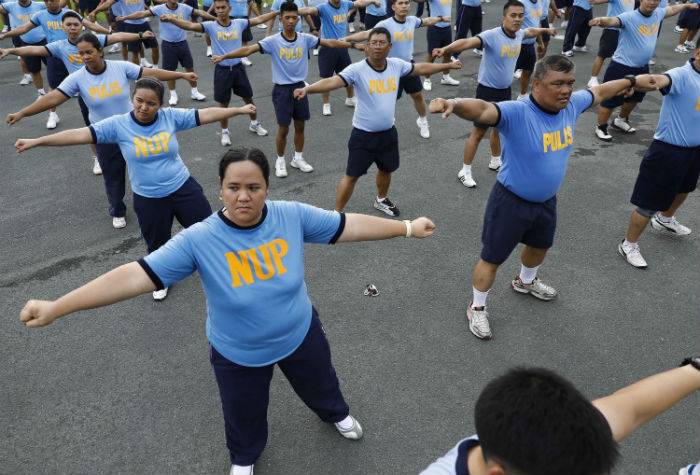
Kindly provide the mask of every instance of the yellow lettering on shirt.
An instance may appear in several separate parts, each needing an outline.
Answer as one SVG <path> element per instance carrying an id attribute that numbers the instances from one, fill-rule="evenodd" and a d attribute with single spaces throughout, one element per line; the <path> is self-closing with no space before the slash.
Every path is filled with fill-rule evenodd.
<path id="1" fill-rule="evenodd" d="M 625 6 L 634 6 L 635 3 L 634 0 L 622 0 L 622 4 Z"/>
<path id="2" fill-rule="evenodd" d="M 697 104 L 695 108 L 696 112 L 698 110 L 700 110 L 700 99 L 699 97 Z"/>
<path id="3" fill-rule="evenodd" d="M 19 14 L 18 16 L 17 14 L 18 19 L 24 24 L 28 23 L 30 20 L 30 15 L 23 14 Z"/>
<path id="4" fill-rule="evenodd" d="M 131 5 L 137 5 L 141 4 L 141 0 L 125 0 L 126 4 Z"/>
<path id="5" fill-rule="evenodd" d="M 107 85 L 100 85 L 89 88 L 89 92 L 91 100 L 99 99 L 103 99 L 109 97 L 122 94 L 122 90 L 119 83 L 115 81 Z"/>
<path id="6" fill-rule="evenodd" d="M 151 154 L 155 155 L 164 152 L 168 152 L 168 145 L 171 135 L 166 132 L 162 132 L 151 137 L 146 137 L 142 136 L 138 137 L 133 137 L 135 153 L 137 158 L 142 156 L 146 157 Z"/>
<path id="7" fill-rule="evenodd" d="M 654 23 L 650 25 L 639 25 L 638 28 L 638 34 L 642 36 L 648 36 L 657 35 L 658 33 L 658 23 Z"/>
<path id="8" fill-rule="evenodd" d="M 82 64 L 83 62 L 82 57 L 78 54 L 68 54 L 68 58 L 70 63 L 73 64 Z"/>
<path id="9" fill-rule="evenodd" d="M 520 55 L 521 45 L 514 46 L 506 45 L 502 45 L 501 54 L 500 56 L 503 57 L 505 56 L 510 58 L 514 57 L 518 57 Z"/>
<path id="10" fill-rule="evenodd" d="M 50 30 L 62 30 L 62 26 L 61 26 L 60 22 L 56 21 L 50 21 L 46 23 L 46 27 Z"/>
<path id="11" fill-rule="evenodd" d="M 280 48 L 279 57 L 281 59 L 283 58 L 287 60 L 303 58 L 303 48 L 298 47 L 296 48 Z"/>
<path id="12" fill-rule="evenodd" d="M 257 247 L 241 251 L 225 253 L 227 259 L 232 278 L 232 287 L 240 287 L 244 284 L 251 284 L 255 281 L 253 273 L 258 280 L 265 280 L 269 279 L 275 275 L 281 275 L 287 272 L 286 268 L 283 265 L 281 259 L 288 252 L 288 244 L 283 239 L 277 239 Z"/>
<path id="13" fill-rule="evenodd" d="M 380 79 L 376 80 L 369 80 L 369 93 L 372 94 L 376 93 L 379 94 L 389 93 L 397 90 L 397 83 L 395 78 L 388 78 L 384 80 Z"/>
<path id="14" fill-rule="evenodd" d="M 530 12 L 530 16 L 533 18 L 541 18 L 542 14 L 542 9 L 540 8 L 536 9 L 531 9 Z"/>
<path id="15" fill-rule="evenodd" d="M 226 41 L 231 40 L 235 40 L 239 38 L 238 30 L 234 30 L 230 32 L 226 32 L 218 31 L 217 34 L 217 40 L 221 40 Z"/>
<path id="16" fill-rule="evenodd" d="M 333 23 L 335 24 L 346 23 L 346 18 L 347 14 L 345 13 L 337 15 L 333 15 Z"/>
<path id="17" fill-rule="evenodd" d="M 543 133 L 543 151 L 544 153 L 557 151 L 565 148 L 569 146 L 573 143 L 573 134 L 570 126 L 568 126 L 561 131 L 549 132 Z"/>
<path id="18" fill-rule="evenodd" d="M 440 0 L 440 4 L 443 6 L 447 6 L 451 7 L 452 5 L 452 0 Z"/>
<path id="19" fill-rule="evenodd" d="M 412 29 L 404 32 L 394 32 L 393 35 L 393 42 L 396 43 L 394 42 L 408 41 L 413 39 L 413 33 Z"/>

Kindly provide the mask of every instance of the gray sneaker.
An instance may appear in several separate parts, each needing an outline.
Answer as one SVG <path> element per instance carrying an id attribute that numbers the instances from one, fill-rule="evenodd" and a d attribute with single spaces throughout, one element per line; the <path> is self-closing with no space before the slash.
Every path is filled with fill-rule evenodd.
<path id="1" fill-rule="evenodd" d="M 647 269 L 647 263 L 641 254 L 639 247 L 637 243 L 629 243 L 625 245 L 623 239 L 618 246 L 618 251 L 626 260 L 629 264 L 637 268 L 643 269 Z"/>
<path id="2" fill-rule="evenodd" d="M 488 313 L 483 306 L 481 310 L 472 309 L 472 303 L 470 303 L 467 309 L 466 314 L 469 324 L 470 331 L 478 338 L 485 340 L 490 340 L 492 336 L 488 319 Z"/>
<path id="3" fill-rule="evenodd" d="M 348 429 L 342 429 L 337 422 L 334 424 L 339 433 L 344 437 L 353 440 L 360 440 L 363 436 L 363 432 L 362 428 L 359 423 L 352 415 L 348 416 L 352 419 L 352 426 Z"/>
<path id="4" fill-rule="evenodd" d="M 671 218 L 670 222 L 663 222 L 659 219 L 658 215 L 660 214 L 656 213 L 651 220 L 650 223 L 653 229 L 666 232 L 671 234 L 682 235 L 687 235 L 691 233 L 691 229 L 681 224 L 676 220 L 675 216 Z"/>
<path id="5" fill-rule="evenodd" d="M 547 301 L 555 299 L 558 295 L 558 292 L 552 287 L 544 283 L 536 276 L 531 284 L 524 284 L 518 275 L 511 283 L 513 290 L 519 293 L 526 294 L 530 294 L 539 299 Z"/>

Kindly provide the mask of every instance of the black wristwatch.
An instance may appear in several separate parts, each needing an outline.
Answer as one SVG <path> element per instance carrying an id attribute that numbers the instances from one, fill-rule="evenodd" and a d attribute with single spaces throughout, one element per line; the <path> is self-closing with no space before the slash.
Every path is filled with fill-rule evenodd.
<path id="1" fill-rule="evenodd" d="M 444 22 L 444 17 L 442 16 L 438 16 L 438 19 L 441 21 L 439 22 Z"/>
<path id="2" fill-rule="evenodd" d="M 689 357 L 684 359 L 679 366 L 685 366 L 690 364 L 691 365 L 695 368 L 700 371 L 700 356 L 696 356 L 692 357 Z"/>
<path id="3" fill-rule="evenodd" d="M 143 39 L 143 32 L 139 32 L 138 35 L 139 33 L 139 39 Z"/>
<path id="4" fill-rule="evenodd" d="M 634 88 L 634 87 L 636 84 L 636 77 L 635 75 L 629 74 L 630 75 L 625 75 L 624 78 L 625 79 L 629 80 L 631 83 L 630 88 Z"/>

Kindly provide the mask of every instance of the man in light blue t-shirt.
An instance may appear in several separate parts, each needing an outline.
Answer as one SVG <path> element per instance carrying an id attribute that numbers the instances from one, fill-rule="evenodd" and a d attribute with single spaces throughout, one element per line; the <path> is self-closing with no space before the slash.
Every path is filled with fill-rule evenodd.
<path id="1" fill-rule="evenodd" d="M 637 10 L 626 12 L 614 17 L 599 17 L 591 20 L 589 25 L 594 26 L 620 28 L 618 44 L 611 61 L 605 73 L 604 82 L 632 75 L 644 74 L 649 72 L 648 64 L 653 54 L 657 40 L 661 23 L 663 19 L 677 14 L 686 9 L 697 9 L 700 5 L 693 3 L 663 8 L 657 8 L 660 0 L 642 0 Z M 596 137 L 603 141 L 608 142 L 612 141 L 612 137 L 608 131 L 608 122 L 614 109 L 621 106 L 620 112 L 610 125 L 616 130 L 630 134 L 635 133 L 636 129 L 631 126 L 628 121 L 629 116 L 638 103 L 644 99 L 644 92 L 637 91 L 630 97 L 614 97 L 602 102 L 598 110 L 598 125 L 595 130 Z"/>
<path id="2" fill-rule="evenodd" d="M 462 68 L 459 61 L 439 64 L 419 63 L 415 64 L 401 59 L 388 57 L 392 49 L 392 34 L 385 28 L 377 26 L 369 34 L 367 46 L 367 58 L 349 66 L 338 75 L 295 90 L 293 95 L 297 99 L 305 98 L 308 93 L 319 93 L 351 85 L 355 85 L 358 101 L 352 121 L 353 128 L 348 144 L 349 154 L 346 172 L 338 186 L 335 207 L 336 211 L 342 211 L 352 195 L 356 182 L 375 162 L 377 166 L 377 196 L 374 201 L 374 207 L 380 211 L 391 216 L 399 216 L 399 210 L 389 199 L 387 195 L 391 180 L 391 175 L 399 166 L 398 134 L 394 126 L 396 102 L 401 78 L 410 75 L 415 76 Z"/>
<path id="3" fill-rule="evenodd" d="M 453 113 L 464 119 L 479 122 L 498 129 L 503 143 L 503 162 L 486 207 L 482 236 L 483 249 L 473 275 L 473 298 L 466 311 L 470 331 L 478 338 L 488 340 L 492 335 L 486 309 L 486 297 L 494 282 L 497 270 L 521 241 L 525 245 L 522 251 L 520 272 L 511 283 L 513 290 L 522 294 L 530 294 L 541 300 L 553 300 L 558 296 L 557 290 L 537 279 L 537 272 L 553 242 L 556 225 L 556 194 L 563 181 L 569 156 L 573 146 L 576 119 L 586 110 L 634 85 L 634 78 L 614 80 L 590 89 L 573 92 L 574 76 L 574 65 L 566 56 L 546 56 L 535 64 L 531 96 L 519 101 L 507 101 L 496 104 L 476 99 L 434 99 L 429 106 L 431 113 L 442 113 L 443 118 Z"/>
<path id="4" fill-rule="evenodd" d="M 433 50 L 447 46 L 452 42 L 451 14 L 452 8 L 452 0 L 420 0 L 429 2 L 429 9 L 431 16 L 439 17 L 440 21 L 434 25 L 427 28 L 426 36 L 427 42 L 427 62 L 431 63 L 436 59 L 432 54 Z M 441 78 L 441 84 L 455 86 L 459 85 L 460 81 L 453 78 L 449 75 L 449 71 L 446 71 Z M 432 90 L 432 83 L 430 78 L 430 74 L 427 74 L 423 83 L 423 88 L 427 91 Z M 449 55 L 442 55 L 442 63 L 448 63 L 452 60 Z"/>

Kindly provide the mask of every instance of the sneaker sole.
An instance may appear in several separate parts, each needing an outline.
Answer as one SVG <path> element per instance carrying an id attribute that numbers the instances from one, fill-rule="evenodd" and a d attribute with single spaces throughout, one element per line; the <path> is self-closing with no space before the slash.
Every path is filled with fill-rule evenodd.
<path id="1" fill-rule="evenodd" d="M 627 259 L 627 255 L 626 254 L 622 248 L 621 244 L 618 244 L 618 251 L 625 261 L 633 267 L 637 268 L 638 269 L 647 269 L 647 265 L 642 266 L 638 266 L 633 264 Z"/>
<path id="2" fill-rule="evenodd" d="M 294 164 L 293 162 L 289 164 L 291 165 L 290 166 L 294 168 L 298 169 L 304 173 L 309 173 L 313 172 L 313 168 L 309 170 L 305 170 L 300 167 L 301 166 Z"/>
<path id="3" fill-rule="evenodd" d="M 501 165 L 495 166 L 497 167 L 493 167 L 490 165 L 489 164 L 488 168 L 493 171 L 496 171 L 500 169 Z"/>
<path id="4" fill-rule="evenodd" d="M 515 285 L 515 281 L 511 281 L 511 288 L 518 293 L 523 294 L 529 294 L 536 298 L 540 300 L 547 301 L 551 301 L 557 298 L 558 294 L 556 294 L 553 296 L 548 296 L 541 294 L 533 292 L 527 289 L 524 289 Z"/>

